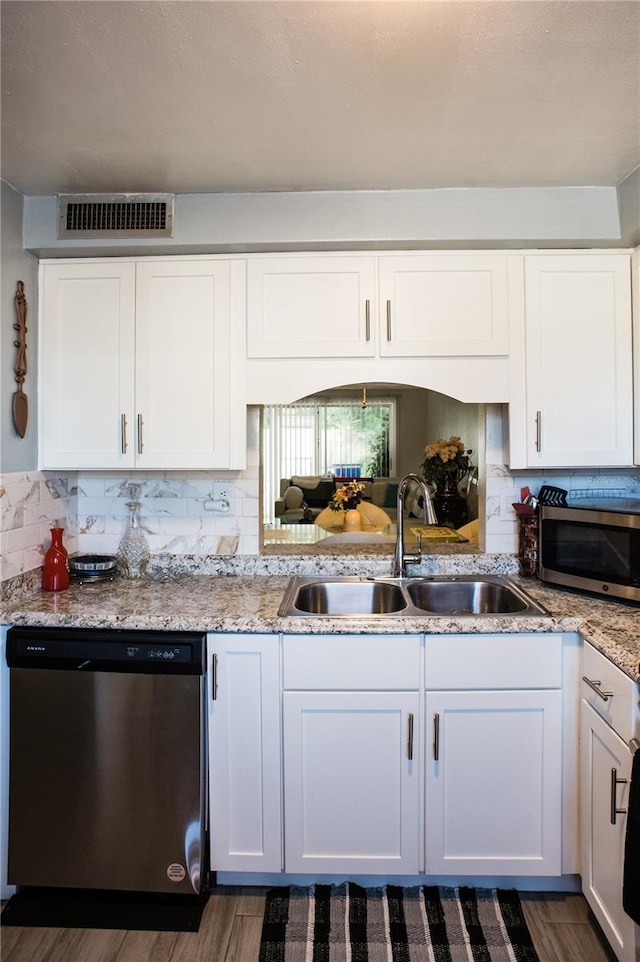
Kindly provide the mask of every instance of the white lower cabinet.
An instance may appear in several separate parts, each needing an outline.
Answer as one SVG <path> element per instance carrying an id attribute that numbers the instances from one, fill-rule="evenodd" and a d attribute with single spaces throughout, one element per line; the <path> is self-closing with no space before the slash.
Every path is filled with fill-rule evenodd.
<path id="1" fill-rule="evenodd" d="M 349 872 L 359 874 L 416 874 L 419 869 L 419 780 L 420 774 L 418 726 L 419 692 L 284 692 L 284 727 L 285 869 L 289 872 Z"/>
<path id="2" fill-rule="evenodd" d="M 556 633 L 446 635 L 284 634 L 280 642 L 276 635 L 210 635 L 210 730 L 211 864 L 213 870 L 271 872 L 317 875 L 552 876 L 578 871 L 569 858 L 563 863 L 563 829 L 577 822 L 572 778 L 563 777 L 563 727 L 575 739 L 572 714 L 578 714 L 575 686 L 568 685 L 572 706 L 563 701 L 563 636 Z"/>
<path id="3" fill-rule="evenodd" d="M 283 725 L 285 834 L 285 868 L 286 872 L 377 874 L 416 874 L 420 869 L 419 818 L 420 781 L 422 769 L 419 727 L 421 636 L 321 635 L 314 636 L 292 635 L 283 637 Z"/>
<path id="4" fill-rule="evenodd" d="M 562 873 L 562 744 L 563 716 L 561 635 L 512 634 L 426 636 L 425 663 L 427 748 L 425 810 L 426 872 L 435 875 L 471 875 L 554 876 Z"/>
<path id="5" fill-rule="evenodd" d="M 282 871 L 280 697 L 279 636 L 273 635 L 210 634 L 208 638 L 208 699 L 210 828 L 210 864 L 213 871 L 245 871 L 278 872 Z"/>
<path id="6" fill-rule="evenodd" d="M 478 691 L 428 692 L 426 702 L 426 718 L 431 730 L 426 776 L 426 871 L 436 875 L 561 875 L 561 754 L 562 696 L 561 691 L 515 690 L 511 691 Z"/>
<path id="7" fill-rule="evenodd" d="M 635 962 L 640 941 L 638 928 L 622 907 L 623 871 L 628 799 L 632 760 L 628 739 L 637 734 L 638 698 L 636 684 L 590 645 L 585 643 L 583 673 L 593 685 L 583 680 L 583 695 L 581 703 L 581 800 L 582 886 L 584 895 L 619 962 Z M 604 694 L 598 696 L 593 686 Z"/>

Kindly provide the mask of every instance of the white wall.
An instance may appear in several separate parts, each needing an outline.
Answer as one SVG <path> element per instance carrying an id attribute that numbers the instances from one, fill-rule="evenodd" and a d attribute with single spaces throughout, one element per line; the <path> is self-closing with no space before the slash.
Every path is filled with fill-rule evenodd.
<path id="1" fill-rule="evenodd" d="M 2 180 L 0 184 L 1 192 L 0 304 L 1 327 L 0 336 L 0 471 L 28 471 L 37 468 L 37 318 L 38 296 L 38 262 L 32 255 L 25 252 L 22 245 L 22 223 L 23 197 Z M 14 300 L 18 280 L 23 280 L 28 305 L 27 326 L 27 375 L 24 388 L 29 404 L 29 419 L 25 438 L 21 439 L 15 430 L 12 418 L 12 396 L 17 386 L 13 376 L 16 353 L 14 342 L 16 334 L 12 326 L 16 319 Z"/>

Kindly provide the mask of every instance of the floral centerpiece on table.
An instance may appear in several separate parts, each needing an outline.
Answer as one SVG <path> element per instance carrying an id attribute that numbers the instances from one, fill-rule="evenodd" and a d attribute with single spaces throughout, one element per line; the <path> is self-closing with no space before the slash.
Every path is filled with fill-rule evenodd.
<path id="1" fill-rule="evenodd" d="M 362 493 L 365 489 L 365 485 L 358 482 L 352 481 L 344 484 L 337 488 L 327 506 L 333 511 L 347 511 L 357 509 L 358 504 L 362 501 Z"/>
<path id="2" fill-rule="evenodd" d="M 471 449 L 466 449 L 459 436 L 451 436 L 448 440 L 439 439 L 425 447 L 425 458 L 421 466 L 422 473 L 427 483 L 434 484 L 437 489 L 445 486 L 448 482 L 455 486 L 460 479 L 471 470 Z"/>

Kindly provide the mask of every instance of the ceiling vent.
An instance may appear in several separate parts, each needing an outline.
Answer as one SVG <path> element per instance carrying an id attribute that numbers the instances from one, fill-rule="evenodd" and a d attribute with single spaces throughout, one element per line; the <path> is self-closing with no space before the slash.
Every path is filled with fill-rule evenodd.
<path id="1" fill-rule="evenodd" d="M 58 195 L 58 235 L 59 239 L 72 238 L 110 238 L 172 237 L 175 194 L 101 194 L 79 195 Z"/>

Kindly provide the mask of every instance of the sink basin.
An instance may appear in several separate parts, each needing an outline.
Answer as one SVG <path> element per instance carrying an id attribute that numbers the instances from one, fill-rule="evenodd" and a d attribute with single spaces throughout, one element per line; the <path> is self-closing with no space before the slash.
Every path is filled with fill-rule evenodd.
<path id="1" fill-rule="evenodd" d="M 406 606 L 406 600 L 399 586 L 385 582 L 365 581 L 345 578 L 337 580 L 318 580 L 304 581 L 296 587 L 287 606 L 292 605 L 297 612 L 304 613 L 330 615 L 367 615 L 386 614 L 403 610 Z"/>
<path id="2" fill-rule="evenodd" d="M 418 617 L 491 616 L 544 615 L 548 613 L 507 578 L 496 576 L 442 576 L 438 577 L 391 579 L 371 579 L 351 577 L 292 578 L 278 611 L 279 616 L 380 617 Z"/>
<path id="3" fill-rule="evenodd" d="M 523 613 L 530 605 L 529 600 L 508 584 L 482 580 L 464 580 L 448 581 L 421 581 L 412 583 L 407 586 L 407 591 L 412 602 L 417 608 L 431 613 L 444 614 L 498 614 Z"/>

